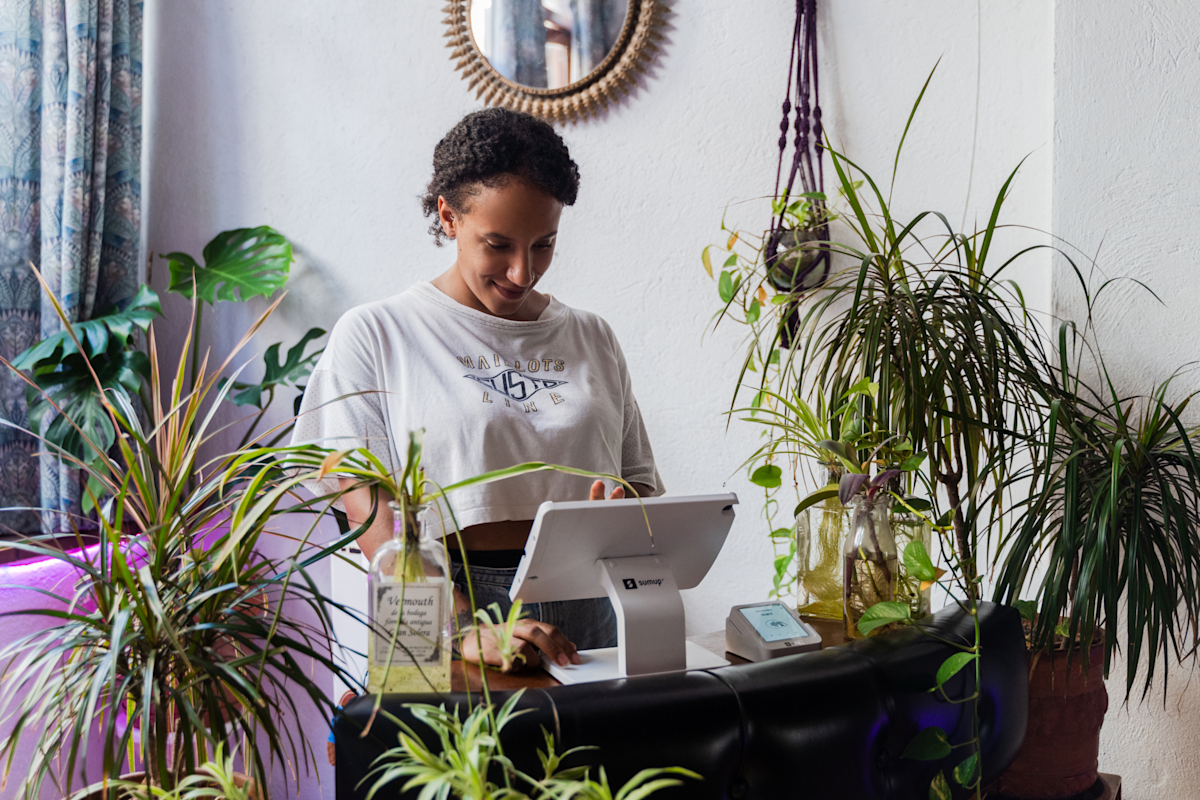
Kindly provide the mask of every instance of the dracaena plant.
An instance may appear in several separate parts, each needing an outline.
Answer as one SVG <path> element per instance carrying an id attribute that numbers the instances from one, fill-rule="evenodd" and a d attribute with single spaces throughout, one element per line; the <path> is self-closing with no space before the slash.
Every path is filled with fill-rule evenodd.
<path id="1" fill-rule="evenodd" d="M 1086 347 L 1091 330 L 1077 336 L 1073 325 L 1064 322 L 1059 328 L 1059 361 L 1049 374 L 1053 397 L 1039 446 L 1045 451 L 1028 472 L 1027 498 L 1016 506 L 1014 524 L 1001 543 L 1003 556 L 995 587 L 996 600 L 1018 604 L 1031 623 L 1030 646 L 1042 658 L 1061 645 L 1071 658 L 1075 651 L 1101 645 L 1107 676 L 1120 650 L 1124 650 L 1126 695 L 1132 694 L 1145 658 L 1141 689 L 1144 698 L 1161 670 L 1165 695 L 1169 660 L 1196 659 L 1197 623 L 1200 619 L 1200 427 L 1183 421 L 1196 392 L 1172 400 L 1170 377 L 1142 396 L 1121 393 L 1095 349 Z M 1088 371 L 1102 388 L 1096 390 L 1082 376 L 1089 361 L 1094 361 Z"/>
<path id="2" fill-rule="evenodd" d="M 40 616 L 48 625 L 0 649 L 0 715 L 12 723 L 12 733 L 0 743 L 5 772 L 21 797 L 37 797 L 47 780 L 69 793 L 79 771 L 87 781 L 114 779 L 135 760 L 145 765 L 148 791 L 173 792 L 215 752 L 230 752 L 240 740 L 257 743 L 242 757 L 264 793 L 269 764 L 316 765 L 308 738 L 285 722 L 302 701 L 333 712 L 316 664 L 353 684 L 358 676 L 346 674 L 331 650 L 330 602 L 306 571 L 307 567 L 331 548 L 312 553 L 304 536 L 285 557 L 270 556 L 264 547 L 281 514 L 304 510 L 316 501 L 286 507 L 296 485 L 314 477 L 305 460 L 313 450 L 304 447 L 293 461 L 291 449 L 250 446 L 203 457 L 217 434 L 213 410 L 235 387 L 220 376 L 275 306 L 258 318 L 224 363 L 211 372 L 206 359 L 195 370 L 194 389 L 182 377 L 191 344 L 185 341 L 174 376 L 160 371 L 154 324 L 147 327 L 148 401 L 142 418 L 125 393 L 105 389 L 95 365 L 85 356 L 82 365 L 92 376 L 97 400 L 114 435 L 111 449 L 92 438 L 96 429 L 80 424 L 51 398 L 47 399 L 91 453 L 88 460 L 43 437 L 43 444 L 89 477 L 87 492 L 111 498 L 110 512 L 101 516 L 98 546 L 67 553 L 37 537 L 14 541 L 11 546 L 64 563 L 78 578 L 62 592 L 48 592 L 45 607 L 7 613 Z M 87 773 L 89 745 L 102 752 L 100 776 Z M 33 740 L 35 757 L 18 766 L 14 759 L 24 741 Z M 85 345 L 67 328 L 79 353 Z"/>
<path id="3" fill-rule="evenodd" d="M 151 405 L 152 356 L 144 333 L 162 310 L 158 295 L 143 284 L 129 303 L 82 322 L 64 325 L 65 329 L 33 345 L 12 360 L 15 367 L 29 372 L 31 381 L 26 391 L 29 427 L 38 432 L 45 427 L 45 441 L 86 463 L 94 463 L 113 446 L 118 432 L 105 407 L 104 395 L 119 396 L 129 403 L 139 397 L 143 408 Z M 199 301 L 193 306 L 191 342 L 199 342 L 205 306 L 269 296 L 282 289 L 288 278 L 293 250 L 286 238 L 268 226 L 221 232 L 203 248 L 203 263 L 182 251 L 165 255 L 171 273 L 168 292 Z M 240 446 L 250 443 L 261 432 L 258 425 L 281 387 L 301 387 L 322 351 L 305 352 L 312 341 L 325 334 L 321 328 L 311 328 L 281 359 L 279 342 L 268 347 L 264 355 L 264 374 L 259 382 L 234 381 L 231 392 L 222 394 L 222 401 L 257 409 L 244 431 Z M 180 371 L 176 379 L 185 381 L 185 391 L 199 387 L 204 354 L 194 350 L 189 371 Z M 100 484 L 93 482 L 90 495 L 85 494 L 85 512 L 91 508 L 91 496 L 100 492 Z M 288 433 L 288 425 L 274 431 L 273 444 Z"/>

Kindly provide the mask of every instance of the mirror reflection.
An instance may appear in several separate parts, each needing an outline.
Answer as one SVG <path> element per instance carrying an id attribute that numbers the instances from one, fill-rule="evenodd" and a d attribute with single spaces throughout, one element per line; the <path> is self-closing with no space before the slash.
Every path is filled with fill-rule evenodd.
<path id="1" fill-rule="evenodd" d="M 599 66 L 616 44 L 628 13 L 629 0 L 472 0 L 470 10 L 471 32 L 479 49 L 498 73 L 509 80 L 529 88 L 558 89 L 579 81 Z"/>

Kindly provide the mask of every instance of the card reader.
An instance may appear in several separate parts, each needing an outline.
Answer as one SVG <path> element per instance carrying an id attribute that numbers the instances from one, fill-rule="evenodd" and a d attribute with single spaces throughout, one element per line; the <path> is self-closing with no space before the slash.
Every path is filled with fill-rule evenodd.
<path id="1" fill-rule="evenodd" d="M 794 610 L 782 603 L 775 601 L 733 606 L 726 622 L 726 651 L 755 662 L 772 658 L 821 649 L 821 639 L 816 630 L 802 620 Z"/>

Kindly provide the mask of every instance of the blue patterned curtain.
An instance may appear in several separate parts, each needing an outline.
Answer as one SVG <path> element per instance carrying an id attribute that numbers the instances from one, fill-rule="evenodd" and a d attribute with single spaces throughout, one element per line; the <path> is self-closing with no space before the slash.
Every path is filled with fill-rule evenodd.
<path id="1" fill-rule="evenodd" d="M 86 319 L 134 296 L 139 278 L 142 0 L 0 0 L 0 354 L 10 360 L 38 340 L 62 329 L 52 306 L 43 296 L 29 266 L 36 265 L 63 304 L 71 321 Z M 61 512 L 78 513 L 79 476 L 49 455 L 37 456 L 39 441 L 8 426 L 0 426 L 0 507 L 42 507 L 41 528 L 68 530 Z M 19 426 L 25 425 L 25 383 L 6 369 L 0 369 L 0 416 Z M 37 514 L 0 513 L 0 528 L 28 532 L 39 529 Z"/>

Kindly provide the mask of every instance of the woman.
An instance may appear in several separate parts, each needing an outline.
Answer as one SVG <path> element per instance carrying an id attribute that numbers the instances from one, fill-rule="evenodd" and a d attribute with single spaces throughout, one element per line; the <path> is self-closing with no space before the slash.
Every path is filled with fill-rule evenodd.
<path id="1" fill-rule="evenodd" d="M 434 174 L 422 203 L 438 245 L 451 238 L 458 253 L 452 266 L 431 282 L 422 282 L 393 297 L 351 309 L 339 320 L 307 387 L 294 441 L 316 442 L 339 448 L 367 446 L 386 464 L 400 465 L 396 449 L 411 430 L 425 428 L 423 464 L 428 478 L 442 485 L 526 461 L 545 461 L 623 477 L 642 496 L 660 495 L 662 486 L 619 345 L 608 324 L 594 314 L 571 308 L 535 288 L 551 266 L 563 207 L 575 203 L 579 170 L 551 125 L 527 115 L 494 108 L 469 114 L 434 149 Z M 498 600 L 507 611 L 509 589 L 538 505 L 545 500 L 623 498 L 623 488 L 557 472 L 542 472 L 457 492 L 449 498 L 462 533 L 448 538 L 455 574 L 455 602 L 460 621 L 471 622 L 460 552 L 466 549 L 479 608 Z M 538 652 L 562 665 L 579 662 L 576 650 L 616 645 L 615 620 L 608 598 L 532 605 L 515 632 L 527 664 L 539 664 Z M 383 508 L 358 542 L 367 558 L 392 535 L 392 515 Z M 371 490 L 357 489 L 343 496 L 347 516 L 353 525 L 370 518 Z M 482 655 L 473 636 L 460 643 L 464 659 L 500 665 L 493 637 L 484 634 Z M 321 486 L 326 492 L 348 487 L 347 479 Z"/>

